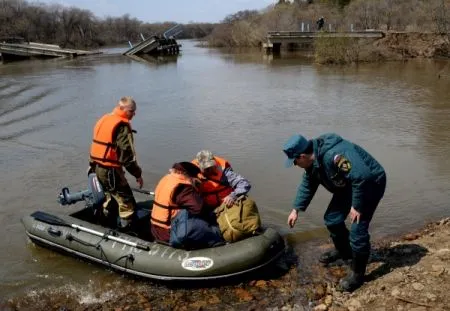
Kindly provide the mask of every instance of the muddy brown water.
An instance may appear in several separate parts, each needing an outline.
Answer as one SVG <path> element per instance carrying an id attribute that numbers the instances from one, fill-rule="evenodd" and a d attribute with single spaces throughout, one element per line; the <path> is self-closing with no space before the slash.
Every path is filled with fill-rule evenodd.
<path id="1" fill-rule="evenodd" d="M 27 241 L 20 218 L 38 209 L 51 212 L 62 209 L 55 201 L 60 188 L 67 185 L 74 191 L 85 189 L 88 154 L 92 127 L 98 117 L 111 110 L 118 98 L 125 95 L 133 95 L 139 105 L 133 124 L 137 130 L 136 145 L 139 160 L 144 170 L 145 188 L 152 189 L 174 161 L 190 160 L 200 149 L 207 148 L 229 159 L 236 170 L 252 182 L 252 196 L 257 201 L 265 224 L 275 227 L 285 236 L 295 253 L 308 258 L 306 243 L 315 238 L 327 238 L 321 218 L 331 195 L 320 189 L 306 213 L 302 214 L 296 227 L 289 230 L 285 224 L 302 171 L 298 169 L 285 169 L 281 145 L 293 132 L 313 136 L 326 132 L 336 132 L 366 148 L 381 162 L 387 171 L 388 181 L 386 194 L 373 220 L 371 230 L 374 240 L 403 232 L 448 215 L 450 180 L 450 62 L 443 60 L 416 60 L 403 63 L 366 64 L 346 67 L 326 67 L 314 65 L 306 58 L 285 55 L 280 58 L 267 57 L 258 52 L 227 52 L 198 48 L 193 42 L 184 41 L 182 54 L 177 58 L 146 59 L 138 61 L 120 55 L 121 49 L 108 50 L 106 54 L 69 60 L 24 61 L 0 65 L 0 197 L 2 205 L 0 211 L 0 302 L 11 298 L 49 295 L 70 296 L 80 303 L 102 302 L 121 293 L 121 289 L 141 286 L 182 297 L 184 292 L 147 282 L 136 282 L 99 267 L 37 247 Z M 299 280 L 303 270 L 300 265 L 297 270 Z M 64 207 L 68 213 L 77 207 Z"/>

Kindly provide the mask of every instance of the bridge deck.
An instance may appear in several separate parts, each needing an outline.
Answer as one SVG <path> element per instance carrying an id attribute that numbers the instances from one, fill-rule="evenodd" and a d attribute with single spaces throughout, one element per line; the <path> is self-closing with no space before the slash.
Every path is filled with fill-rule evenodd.
<path id="1" fill-rule="evenodd" d="M 56 45 L 46 44 L 31 42 L 29 43 L 0 43 L 0 52 L 3 55 L 12 55 L 26 57 L 40 57 L 44 56 L 49 57 L 73 57 L 87 55 L 98 54 L 102 52 L 96 51 L 90 51 L 70 49 L 63 49 Z"/>
<path id="2" fill-rule="evenodd" d="M 313 42 L 315 38 L 347 38 L 370 39 L 379 39 L 385 37 L 384 32 L 380 31 L 374 31 L 369 31 L 345 32 L 328 32 L 324 31 L 316 32 L 287 31 L 269 31 L 267 34 L 266 41 L 262 45 L 264 49 L 269 52 L 269 51 L 278 52 L 282 44 L 309 44 Z"/>
<path id="3" fill-rule="evenodd" d="M 278 38 L 289 38 L 293 39 L 300 38 L 307 38 L 328 37 L 341 37 L 364 38 L 383 38 L 385 34 L 381 31 L 370 31 L 348 32 L 311 32 L 289 31 L 269 31 L 266 38 L 275 40 Z"/>

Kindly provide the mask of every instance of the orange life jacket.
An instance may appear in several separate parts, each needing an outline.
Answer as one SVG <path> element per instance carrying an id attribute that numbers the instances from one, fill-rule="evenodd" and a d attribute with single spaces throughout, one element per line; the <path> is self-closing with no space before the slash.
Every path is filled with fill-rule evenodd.
<path id="1" fill-rule="evenodd" d="M 214 208 L 222 204 L 224 198 L 230 194 L 233 190 L 231 186 L 222 184 L 221 180 L 223 175 L 223 171 L 227 168 L 231 167 L 230 163 L 226 160 L 218 156 L 214 156 L 214 159 L 218 167 L 217 168 L 218 174 L 214 176 L 210 176 L 207 178 L 203 176 L 201 177 L 202 182 L 199 188 L 199 192 L 200 192 L 205 203 L 209 206 Z M 191 162 L 198 166 L 199 166 L 199 162 L 195 159 Z"/>
<path id="2" fill-rule="evenodd" d="M 151 216 L 151 224 L 157 226 L 167 229 L 169 229 L 171 224 L 171 220 L 175 217 L 182 207 L 176 205 L 173 201 L 173 194 L 178 185 L 183 184 L 192 185 L 191 179 L 182 174 L 174 173 L 169 173 L 160 180 L 155 190 L 155 194 L 153 206 Z"/>
<path id="3" fill-rule="evenodd" d="M 94 162 L 107 167 L 121 167 L 121 164 L 118 158 L 115 141 L 113 137 L 117 127 L 124 123 L 130 126 L 130 120 L 125 116 L 125 112 L 116 107 L 112 113 L 105 115 L 97 121 L 93 131 L 93 138 L 90 151 L 90 159 Z"/>

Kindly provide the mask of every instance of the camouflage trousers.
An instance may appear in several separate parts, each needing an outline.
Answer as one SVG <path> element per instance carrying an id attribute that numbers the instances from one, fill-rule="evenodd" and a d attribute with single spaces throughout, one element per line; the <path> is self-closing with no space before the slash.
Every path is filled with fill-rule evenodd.
<path id="1" fill-rule="evenodd" d="M 104 190 L 106 199 L 103 205 L 104 213 L 108 214 L 108 209 L 111 205 L 113 199 L 117 202 L 119 217 L 122 219 L 126 219 L 131 220 L 136 204 L 133 193 L 126 179 L 124 170 L 121 168 L 108 168 L 97 166 L 95 168 L 95 172 Z"/>

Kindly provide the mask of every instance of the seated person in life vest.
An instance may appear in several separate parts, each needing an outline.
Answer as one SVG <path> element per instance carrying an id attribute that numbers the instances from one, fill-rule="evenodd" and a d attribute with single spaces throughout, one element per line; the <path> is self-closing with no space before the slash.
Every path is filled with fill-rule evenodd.
<path id="1" fill-rule="evenodd" d="M 249 181 L 247 179 L 233 171 L 232 167 L 228 161 L 220 157 L 213 155 L 211 151 L 203 150 L 198 153 L 196 157 L 192 162 L 199 167 L 203 176 L 199 190 L 206 205 L 212 210 L 224 203 L 227 207 L 231 207 L 240 196 L 247 195 L 251 188 Z"/>
<path id="2" fill-rule="evenodd" d="M 189 162 L 180 162 L 173 165 L 168 174 L 163 177 L 159 182 L 155 190 L 155 197 L 151 217 L 151 231 L 154 238 L 158 241 L 169 243 L 172 247 L 191 249 L 209 247 L 222 243 L 223 241 L 220 231 L 215 221 L 211 221 L 208 214 L 203 207 L 203 201 L 197 189 L 199 182 L 197 177 L 200 172 L 197 166 Z"/>

